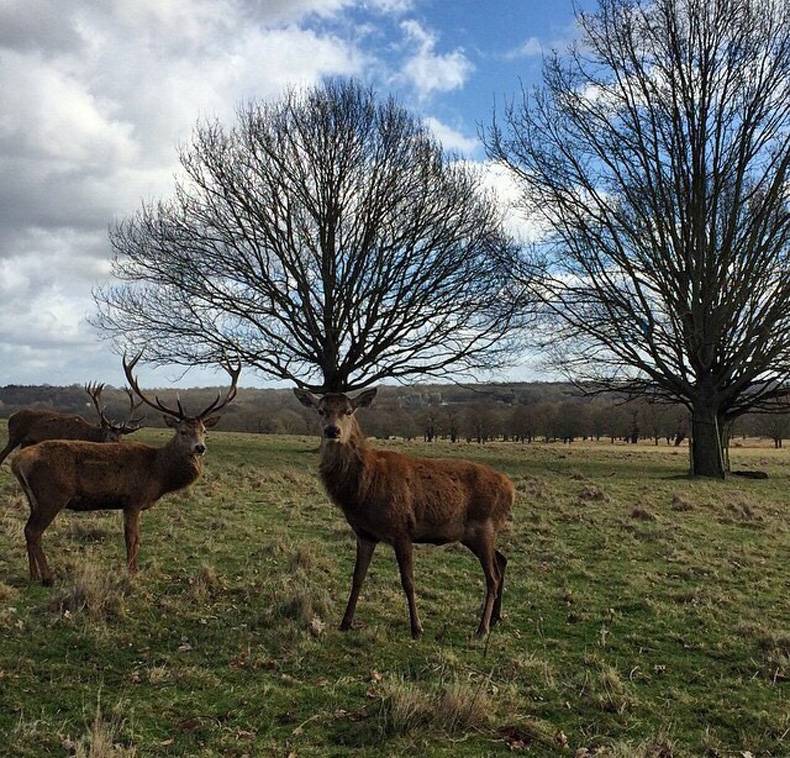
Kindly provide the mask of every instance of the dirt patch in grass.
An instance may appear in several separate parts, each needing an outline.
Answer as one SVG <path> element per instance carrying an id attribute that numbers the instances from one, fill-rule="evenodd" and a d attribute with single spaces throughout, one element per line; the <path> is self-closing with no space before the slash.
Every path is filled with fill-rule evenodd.
<path id="1" fill-rule="evenodd" d="M 609 498 L 607 494 L 599 487 L 595 485 L 590 485 L 582 488 L 578 494 L 578 500 L 583 501 L 608 502 Z"/>
<path id="2" fill-rule="evenodd" d="M 80 543 L 89 543 L 100 542 L 112 536 L 110 530 L 103 524 L 94 522 L 93 520 L 78 519 L 74 519 L 69 522 L 68 532 L 69 536 Z"/>
<path id="3" fill-rule="evenodd" d="M 690 500 L 678 493 L 673 493 L 671 505 L 672 510 L 681 512 L 693 510 L 694 507 Z"/>
<path id="4" fill-rule="evenodd" d="M 631 518 L 644 521 L 656 521 L 657 519 L 656 515 L 653 512 L 646 508 L 640 507 L 634 507 L 630 514 Z"/>

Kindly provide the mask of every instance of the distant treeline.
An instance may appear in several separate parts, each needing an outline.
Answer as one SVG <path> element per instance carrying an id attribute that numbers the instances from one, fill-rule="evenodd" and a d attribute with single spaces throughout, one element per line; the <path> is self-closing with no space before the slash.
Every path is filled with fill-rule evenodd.
<path id="1" fill-rule="evenodd" d="M 625 403 L 615 397 L 581 397 L 571 385 L 560 383 L 505 383 L 501 384 L 381 386 L 374 407 L 360 412 L 363 428 L 369 435 L 381 438 L 392 436 L 430 441 L 437 439 L 482 443 L 499 440 L 527 443 L 536 441 L 569 443 L 586 439 L 633 442 L 650 439 L 656 444 L 682 444 L 688 433 L 688 411 L 681 405 L 651 404 L 644 401 Z M 268 434 L 312 434 L 316 432 L 315 415 L 296 401 L 289 389 L 240 389 L 237 398 L 225 411 L 219 429 Z M 81 386 L 27 386 L 11 385 L 0 388 L 0 418 L 6 418 L 21 407 L 46 407 L 94 418 L 92 403 Z M 747 415 L 737 421 L 732 434 L 771 439 L 778 448 L 790 434 L 790 413 L 774 415 Z M 193 388 L 178 391 L 186 409 L 204 407 L 216 394 L 219 388 Z M 106 388 L 103 397 L 110 417 L 124 418 L 129 401 L 121 389 Z M 164 426 L 162 418 L 152 410 L 147 410 L 146 425 Z M 175 400 L 176 392 L 168 388 L 156 392 L 165 402 Z"/>

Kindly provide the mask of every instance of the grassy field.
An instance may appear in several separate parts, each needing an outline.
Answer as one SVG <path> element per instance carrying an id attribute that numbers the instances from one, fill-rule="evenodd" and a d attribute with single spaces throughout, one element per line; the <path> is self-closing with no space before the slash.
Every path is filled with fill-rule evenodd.
<path id="1" fill-rule="evenodd" d="M 163 500 L 143 517 L 142 572 L 131 583 L 124 574 L 121 519 L 118 514 L 60 514 L 43 541 L 58 580 L 52 589 L 29 584 L 22 531 L 28 507 L 6 463 L 0 471 L 0 753 L 11 755 L 248 755 L 482 755 L 523 751 L 540 756 L 790 755 L 790 452 L 746 447 L 732 451 L 734 467 L 768 470 L 769 480 L 689 481 L 686 451 L 653 446 L 384 444 L 431 456 L 465 456 L 490 463 L 512 476 L 519 490 L 512 527 L 500 544 L 509 559 L 503 622 L 485 641 L 472 638 L 484 589 L 480 565 L 464 548 L 419 548 L 415 558 L 416 583 L 425 636 L 412 642 L 392 549 L 380 546 L 357 609 L 358 628 L 346 634 L 336 631 L 347 596 L 354 553 L 353 540 L 341 514 L 328 503 L 317 478 L 317 439 L 211 434 L 204 478 L 189 491 Z M 151 430 L 138 436 L 152 442 L 166 436 Z"/>

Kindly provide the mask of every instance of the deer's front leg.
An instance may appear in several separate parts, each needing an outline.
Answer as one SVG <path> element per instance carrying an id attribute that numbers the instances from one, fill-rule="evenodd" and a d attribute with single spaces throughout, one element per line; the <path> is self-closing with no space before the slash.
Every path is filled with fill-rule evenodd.
<path id="1" fill-rule="evenodd" d="M 124 528 L 127 558 L 127 566 L 130 574 L 136 574 L 139 568 L 138 563 L 139 546 L 140 542 L 139 534 L 140 516 L 140 510 L 135 508 L 124 510 Z"/>
<path id="2" fill-rule="evenodd" d="M 364 537 L 357 535 L 357 546 L 356 559 L 352 583 L 352 587 L 343 619 L 340 626 L 340 631 L 345 631 L 351 629 L 356 606 L 362 585 L 364 580 L 374 551 L 377 543 Z"/>

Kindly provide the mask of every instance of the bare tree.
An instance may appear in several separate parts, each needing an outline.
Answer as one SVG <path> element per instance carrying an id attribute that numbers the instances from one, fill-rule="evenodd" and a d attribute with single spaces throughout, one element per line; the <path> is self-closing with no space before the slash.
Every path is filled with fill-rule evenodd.
<path id="1" fill-rule="evenodd" d="M 784 412 L 784 413 L 779 412 L 770 414 L 755 414 L 753 426 L 758 434 L 769 438 L 774 442 L 774 447 L 778 449 L 783 448 L 783 440 L 790 437 L 790 413 Z"/>
<path id="2" fill-rule="evenodd" d="M 693 472 L 703 475 L 724 475 L 723 441 L 729 422 L 751 409 L 769 409 L 777 397 L 786 408 L 790 362 L 790 212 L 788 198 L 790 155 L 790 7 L 785 0 L 601 0 L 596 13 L 577 15 L 583 39 L 567 56 L 552 55 L 545 63 L 543 88 L 506 109 L 503 126 L 495 121 L 485 137 L 490 156 L 506 165 L 523 185 L 525 210 L 541 219 L 548 231 L 525 270 L 540 276 L 539 291 L 553 329 L 552 339 L 564 338 L 564 366 L 573 378 L 589 387 L 682 402 L 692 412 Z"/>
<path id="3" fill-rule="evenodd" d="M 459 435 L 460 421 L 459 416 L 460 416 L 458 408 L 451 405 L 445 406 L 445 424 L 450 442 L 455 443 L 458 439 Z"/>
<path id="4" fill-rule="evenodd" d="M 536 403 L 524 404 L 513 406 L 510 417 L 510 424 L 514 438 L 521 442 L 527 442 L 531 444 L 536 435 L 539 422 Z"/>
<path id="5" fill-rule="evenodd" d="M 98 328 L 125 346 L 143 348 L 153 362 L 211 365 L 231 354 L 269 375 L 320 392 L 358 389 L 389 377 L 402 378 L 417 374 L 438 377 L 495 367 L 513 356 L 505 336 L 510 321 L 503 293 L 512 244 L 502 230 L 499 207 L 471 167 L 445 154 L 422 122 L 391 99 L 378 102 L 374 93 L 352 81 L 334 81 L 271 103 L 254 103 L 241 110 L 232 129 L 217 123 L 201 123 L 179 157 L 185 178 L 177 182 L 172 199 L 148 205 L 110 230 L 117 284 L 96 291 Z"/>

